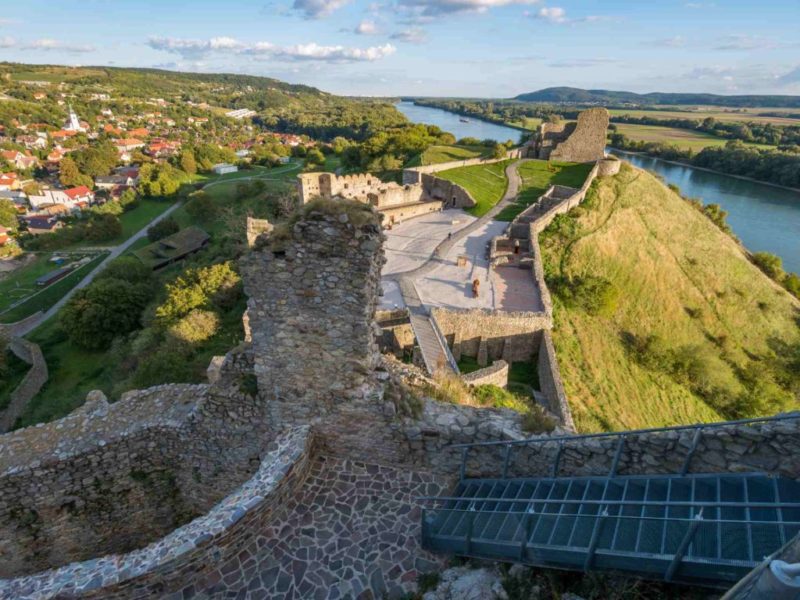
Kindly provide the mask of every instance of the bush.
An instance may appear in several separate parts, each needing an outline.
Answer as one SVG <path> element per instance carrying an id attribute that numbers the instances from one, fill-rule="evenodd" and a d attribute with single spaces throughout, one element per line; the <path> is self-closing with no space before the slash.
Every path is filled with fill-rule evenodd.
<path id="1" fill-rule="evenodd" d="M 150 297 L 150 292 L 147 286 L 117 279 L 100 279 L 85 288 L 78 290 L 62 309 L 60 320 L 62 327 L 74 344 L 90 350 L 98 350 L 108 348 L 115 337 L 128 333 L 140 327 L 141 314 Z"/>
<path id="2" fill-rule="evenodd" d="M 591 315 L 600 316 L 609 316 L 616 310 L 619 298 L 619 290 L 609 281 L 599 277 L 589 275 L 581 277 L 554 277 L 548 282 L 556 295 L 568 306 L 582 309 Z"/>
<path id="3" fill-rule="evenodd" d="M 112 240 L 122 235 L 122 224 L 117 216 L 109 213 L 99 214 L 93 216 L 86 227 L 86 238 L 95 242 Z"/>
<path id="4" fill-rule="evenodd" d="M 169 216 L 148 228 L 147 233 L 148 238 L 152 243 L 180 231 L 180 227 L 176 220 L 170 216 Z"/>
<path id="5" fill-rule="evenodd" d="M 784 272 L 782 266 L 782 262 L 779 257 L 767 252 L 757 252 L 751 255 L 752 262 L 768 276 L 775 281 L 779 281 L 783 278 Z"/>
<path id="6" fill-rule="evenodd" d="M 98 281 L 104 279 L 116 279 L 126 281 L 133 284 L 142 283 L 150 283 L 153 279 L 153 273 L 151 269 L 135 257 L 127 256 L 123 256 L 113 261 L 102 271 L 96 276 L 95 280 Z"/>
<path id="7" fill-rule="evenodd" d="M 163 327 L 168 327 L 194 310 L 200 308 L 209 309 L 215 306 L 223 310 L 227 310 L 236 304 L 241 294 L 240 276 L 232 269 L 230 262 L 219 264 L 197 269 L 188 269 L 171 283 L 166 285 L 167 299 L 155 310 L 156 322 Z"/>
<path id="8" fill-rule="evenodd" d="M 197 221 L 207 223 L 211 221 L 218 215 L 219 211 L 217 206 L 211 197 L 206 192 L 198 191 L 191 194 L 188 202 L 186 206 L 186 212 Z"/>
<path id="9" fill-rule="evenodd" d="M 219 330 L 221 321 L 219 317 L 215 312 L 201 309 L 195 309 L 179 320 L 171 326 L 168 331 L 171 337 L 178 341 L 193 345 L 200 343 L 214 336 Z"/>

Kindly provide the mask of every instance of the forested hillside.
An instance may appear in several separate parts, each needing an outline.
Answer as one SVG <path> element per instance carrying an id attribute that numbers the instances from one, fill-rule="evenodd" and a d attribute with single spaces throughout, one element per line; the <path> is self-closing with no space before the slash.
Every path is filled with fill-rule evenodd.
<path id="1" fill-rule="evenodd" d="M 800 303 L 750 263 L 740 245 L 694 206 L 647 173 L 625 165 L 618 177 L 596 181 L 583 206 L 557 218 L 541 238 L 546 275 L 555 299 L 554 339 L 566 390 L 575 420 L 581 431 L 640 428 L 767 415 L 797 407 L 800 396 Z"/>

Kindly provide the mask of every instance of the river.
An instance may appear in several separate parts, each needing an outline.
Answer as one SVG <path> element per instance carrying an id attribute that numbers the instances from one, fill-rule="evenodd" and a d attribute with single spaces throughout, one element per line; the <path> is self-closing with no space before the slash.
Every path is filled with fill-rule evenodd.
<path id="1" fill-rule="evenodd" d="M 782 258 L 785 270 L 800 273 L 800 193 L 789 190 L 672 163 L 656 158 L 615 150 L 611 152 L 636 166 L 656 173 L 662 176 L 666 182 L 679 186 L 683 195 L 700 199 L 705 203 L 716 203 L 729 213 L 727 220 L 735 234 L 750 251 L 767 251 Z"/>
<path id="2" fill-rule="evenodd" d="M 523 131 L 470 117 L 465 117 L 445 110 L 417 105 L 409 101 L 402 101 L 394 106 L 412 122 L 435 125 L 452 134 L 458 139 L 466 137 L 473 137 L 480 140 L 491 139 L 501 142 L 512 140 L 517 144 Z M 464 118 L 467 122 L 460 120 Z"/>

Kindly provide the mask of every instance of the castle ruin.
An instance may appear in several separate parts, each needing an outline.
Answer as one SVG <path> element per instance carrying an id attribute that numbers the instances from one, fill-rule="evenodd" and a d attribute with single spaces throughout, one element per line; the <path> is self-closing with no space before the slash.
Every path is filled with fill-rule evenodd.
<path id="1" fill-rule="evenodd" d="M 529 147 L 529 156 L 544 160 L 555 160 L 571 162 L 591 162 L 603 159 L 605 154 L 606 134 L 609 123 L 609 114 L 606 108 L 599 107 L 580 111 L 576 122 L 560 121 L 556 123 L 543 122 L 540 126 Z"/>

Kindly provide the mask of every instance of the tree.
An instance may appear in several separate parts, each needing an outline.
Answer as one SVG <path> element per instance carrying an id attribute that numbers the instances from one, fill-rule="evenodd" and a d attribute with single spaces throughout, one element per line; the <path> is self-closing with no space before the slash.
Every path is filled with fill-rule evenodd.
<path id="1" fill-rule="evenodd" d="M 205 223 L 212 221 L 217 215 L 219 211 L 217 206 L 207 192 L 197 191 L 190 195 L 186 208 L 187 213 L 196 220 Z"/>
<path id="2" fill-rule="evenodd" d="M 506 156 L 507 149 L 505 145 L 499 143 L 495 143 L 492 148 L 492 157 L 496 159 L 500 159 Z"/>
<path id="3" fill-rule="evenodd" d="M 180 230 L 180 226 L 175 219 L 169 216 L 149 227 L 147 231 L 148 238 L 152 243 L 175 233 L 176 233 Z"/>
<path id="4" fill-rule="evenodd" d="M 197 165 L 196 160 L 194 154 L 191 150 L 185 150 L 181 153 L 179 163 L 181 169 L 185 172 L 190 175 L 194 175 L 197 171 Z"/>
<path id="5" fill-rule="evenodd" d="M 306 159 L 307 163 L 311 164 L 320 165 L 324 164 L 325 158 L 323 154 L 318 148 L 313 148 L 308 151 L 306 155 Z"/>
<path id="6" fill-rule="evenodd" d="M 147 286 L 133 284 L 124 280 L 106 278 L 96 281 L 87 287 L 77 291 L 62 310 L 60 319 L 62 327 L 74 344 L 90 350 L 99 350 L 108 348 L 115 337 L 128 333 L 140 327 L 141 314 L 149 299 L 150 295 Z"/>
<path id="7" fill-rule="evenodd" d="M 62 185 L 69 187 L 75 187 L 83 185 L 90 187 L 94 186 L 91 178 L 81 173 L 76 163 L 71 157 L 67 156 L 62 159 L 59 166 L 59 180 Z"/>
<path id="8" fill-rule="evenodd" d="M 12 229 L 16 229 L 18 226 L 16 205 L 10 199 L 0 199 L 0 226 Z"/>
<path id="9" fill-rule="evenodd" d="M 123 256 L 113 261 L 103 270 L 96 276 L 95 280 L 98 281 L 102 279 L 114 279 L 126 281 L 133 284 L 148 284 L 152 282 L 153 278 L 153 273 L 150 267 L 144 265 L 141 261 L 134 257 L 128 256 Z"/>
<path id="10" fill-rule="evenodd" d="M 241 293 L 240 276 L 231 268 L 231 263 L 227 262 L 197 269 L 188 269 L 172 283 L 166 284 L 167 296 L 166 301 L 155 310 L 156 323 L 162 326 L 169 326 L 196 309 L 216 307 L 225 310 L 232 308 L 236 303 Z"/>
<path id="11" fill-rule="evenodd" d="M 92 216 L 87 226 L 86 237 L 90 240 L 98 242 L 112 240 L 122 235 L 122 225 L 119 219 L 116 215 L 108 213 L 102 213 Z"/>

